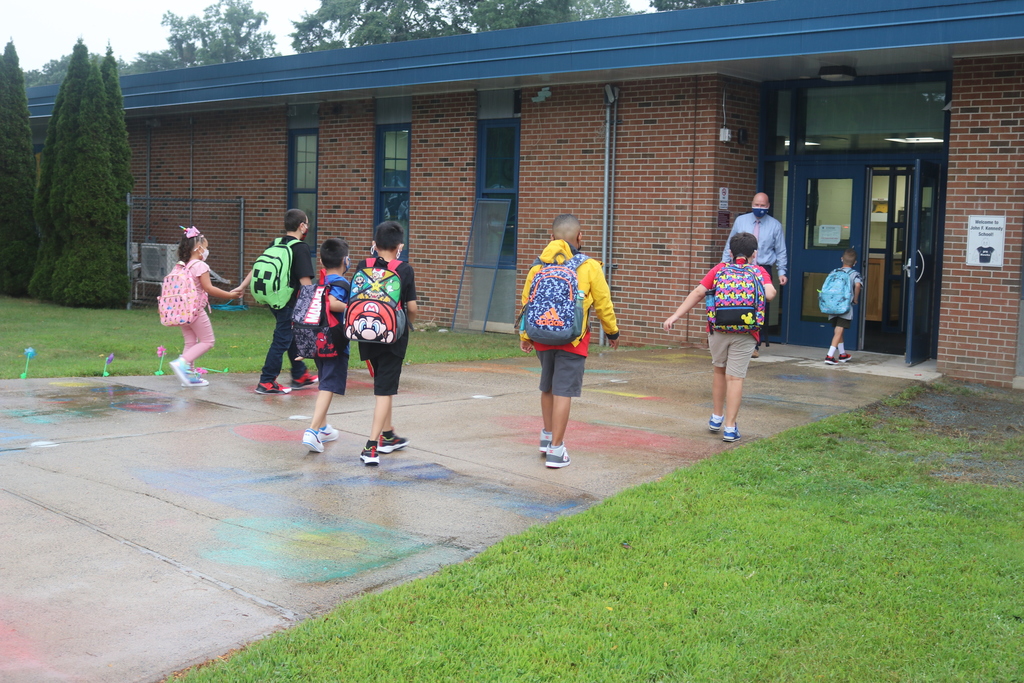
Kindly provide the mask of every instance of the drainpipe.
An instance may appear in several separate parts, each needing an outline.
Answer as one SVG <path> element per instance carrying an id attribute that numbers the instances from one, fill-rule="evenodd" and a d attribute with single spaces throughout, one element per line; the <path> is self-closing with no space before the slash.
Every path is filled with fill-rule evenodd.
<path id="1" fill-rule="evenodd" d="M 602 238 L 601 258 L 606 279 L 610 282 L 612 269 L 609 264 L 613 201 L 614 159 L 613 155 L 615 118 L 617 114 L 617 98 L 619 89 L 607 83 L 604 87 L 604 98 L 606 110 L 605 141 L 605 157 L 603 201 Z M 603 346 L 607 341 L 602 327 L 598 343 Z"/>

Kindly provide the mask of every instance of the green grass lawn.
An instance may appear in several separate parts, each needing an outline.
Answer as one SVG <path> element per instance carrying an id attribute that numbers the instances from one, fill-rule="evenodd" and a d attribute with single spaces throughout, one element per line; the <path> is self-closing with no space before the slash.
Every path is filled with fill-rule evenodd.
<path id="1" fill-rule="evenodd" d="M 29 362 L 29 378 L 101 376 L 106 358 L 112 352 L 116 358 L 108 370 L 111 374 L 125 376 L 151 374 L 159 368 L 158 345 L 167 348 L 165 364 L 179 355 L 183 346 L 180 329 L 161 326 L 155 307 L 130 310 L 101 310 L 61 307 L 31 300 L 0 297 L 0 327 L 3 343 L 0 347 L 0 379 L 18 378 L 25 369 L 25 349 L 31 347 L 38 355 Z M 198 361 L 204 367 L 236 373 L 258 373 L 263 365 L 272 335 L 275 320 L 266 308 L 257 307 L 244 311 L 212 310 L 212 321 L 217 345 Z M 523 355 L 513 335 L 441 332 L 426 326 L 423 331 L 413 332 L 406 361 L 414 364 L 467 360 L 480 360 Z M 362 366 L 353 350 L 352 367 Z"/>
<path id="2" fill-rule="evenodd" d="M 425 578 L 343 604 L 332 612 L 256 643 L 229 657 L 183 674 L 188 683 L 383 681 L 1021 681 L 1024 663 L 1024 490 L 947 482 L 932 474 L 967 451 L 981 458 L 1021 458 L 1024 438 L 1018 435 L 987 444 L 929 433 L 921 421 L 898 413 L 903 401 L 830 418 L 728 451 L 656 482 L 632 488 L 582 513 L 503 540 L 474 559 Z"/>

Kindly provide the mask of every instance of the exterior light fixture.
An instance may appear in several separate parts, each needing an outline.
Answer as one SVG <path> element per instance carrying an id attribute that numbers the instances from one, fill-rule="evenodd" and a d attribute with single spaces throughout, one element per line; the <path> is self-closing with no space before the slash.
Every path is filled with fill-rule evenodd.
<path id="1" fill-rule="evenodd" d="M 536 96 L 531 98 L 532 101 L 536 103 L 541 103 L 550 97 L 552 93 L 549 87 L 545 86 L 537 92 Z"/>
<path id="2" fill-rule="evenodd" d="M 824 66 L 820 67 L 818 75 L 821 79 L 833 82 L 841 82 L 852 81 L 857 77 L 857 73 L 854 67 L 842 65 L 837 66 Z"/>

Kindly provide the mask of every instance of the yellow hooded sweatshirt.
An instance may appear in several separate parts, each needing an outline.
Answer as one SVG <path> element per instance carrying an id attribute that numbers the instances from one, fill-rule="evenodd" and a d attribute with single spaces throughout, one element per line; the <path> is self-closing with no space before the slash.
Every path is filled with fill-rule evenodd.
<path id="1" fill-rule="evenodd" d="M 583 334 L 566 346 L 577 347 L 589 332 L 589 312 L 592 306 L 596 311 L 606 336 L 616 337 L 619 332 L 608 285 L 603 272 L 602 264 L 595 259 L 589 258 L 580 265 L 577 271 L 579 289 L 585 292 Z M 554 263 L 560 254 L 566 261 L 574 255 L 570 246 L 565 240 L 551 240 L 538 259 L 543 263 L 534 265 L 528 273 L 521 297 L 521 306 L 525 306 L 529 298 L 532 281 L 543 264 Z M 525 332 L 520 332 L 521 339 L 525 341 L 529 339 Z"/>

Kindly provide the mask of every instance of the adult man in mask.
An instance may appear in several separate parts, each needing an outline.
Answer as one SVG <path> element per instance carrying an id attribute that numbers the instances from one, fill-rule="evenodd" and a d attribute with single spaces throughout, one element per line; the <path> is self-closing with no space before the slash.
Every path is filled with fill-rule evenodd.
<path id="1" fill-rule="evenodd" d="M 762 266 L 771 274 L 773 283 L 786 286 L 788 257 L 781 223 L 767 213 L 770 206 L 768 194 L 760 192 L 754 195 L 751 205 L 751 212 L 738 216 L 727 239 L 722 258 L 722 262 L 731 262 L 732 256 L 728 247 L 729 241 L 736 233 L 745 232 L 753 234 L 758 240 L 756 264 Z M 755 347 L 754 357 L 758 357 L 758 351 Z"/>

